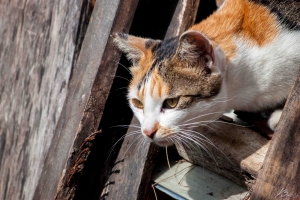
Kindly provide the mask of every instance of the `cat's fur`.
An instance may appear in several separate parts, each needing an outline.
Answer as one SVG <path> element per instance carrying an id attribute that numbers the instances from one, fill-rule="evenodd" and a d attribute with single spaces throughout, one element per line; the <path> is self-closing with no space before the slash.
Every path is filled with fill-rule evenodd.
<path id="1" fill-rule="evenodd" d="M 164 41 L 140 38 L 124 34 L 114 34 L 114 41 L 133 63 L 131 70 L 133 77 L 130 84 L 128 96 L 131 107 L 135 115 L 140 121 L 143 134 L 152 141 L 163 146 L 169 145 L 176 141 L 185 130 L 197 125 L 208 123 L 217 119 L 227 110 L 232 109 L 244 111 L 257 111 L 268 108 L 274 107 L 285 100 L 293 83 L 294 77 L 299 68 L 300 62 L 300 34 L 298 30 L 299 12 L 293 13 L 296 17 L 291 17 L 283 10 L 295 2 L 283 1 L 276 2 L 241 0 L 227 0 L 218 10 L 205 20 L 195 25 L 180 36 Z M 273 130 L 282 114 L 280 110 L 270 117 L 269 125 Z M 179 97 L 178 104 L 173 109 L 166 105 L 166 100 Z M 141 103 L 138 109 L 136 103 L 137 99 Z"/>

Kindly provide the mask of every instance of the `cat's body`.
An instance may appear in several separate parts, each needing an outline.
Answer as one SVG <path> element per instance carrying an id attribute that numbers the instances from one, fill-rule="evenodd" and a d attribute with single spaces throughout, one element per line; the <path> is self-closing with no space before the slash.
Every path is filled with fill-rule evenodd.
<path id="1" fill-rule="evenodd" d="M 129 89 L 128 97 L 133 111 L 141 123 L 142 133 L 159 145 L 168 145 L 174 143 L 182 137 L 187 137 L 192 133 L 191 129 L 196 125 L 206 124 L 217 119 L 227 110 L 232 109 L 251 112 L 274 107 L 285 100 L 293 83 L 294 76 L 300 67 L 300 33 L 297 24 L 283 15 L 278 13 L 276 9 L 280 3 L 275 3 L 268 8 L 258 2 L 243 0 L 227 0 L 218 11 L 202 22 L 193 26 L 189 30 L 178 37 L 163 41 L 144 39 L 121 34 L 116 35 L 115 40 L 121 50 L 125 52 L 134 65 L 131 69 L 133 76 Z M 277 111 L 270 121 L 270 127 L 274 129 L 279 119 L 281 111 Z"/>

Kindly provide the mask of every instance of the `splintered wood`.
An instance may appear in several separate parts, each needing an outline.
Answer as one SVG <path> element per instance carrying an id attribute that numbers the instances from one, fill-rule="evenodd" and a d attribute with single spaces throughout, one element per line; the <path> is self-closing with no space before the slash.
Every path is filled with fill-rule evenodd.
<path id="1" fill-rule="evenodd" d="M 227 121 L 219 120 L 209 124 L 209 126 L 196 128 L 196 130 L 199 134 L 194 134 L 194 139 L 187 144 L 187 142 L 176 145 L 179 153 L 183 158 L 195 164 L 206 167 L 208 169 L 226 177 L 227 177 L 240 185 L 245 186 L 249 189 L 253 186 L 257 177 L 258 173 L 262 166 L 270 141 L 262 136 L 258 133 L 240 125 L 226 122 Z"/>

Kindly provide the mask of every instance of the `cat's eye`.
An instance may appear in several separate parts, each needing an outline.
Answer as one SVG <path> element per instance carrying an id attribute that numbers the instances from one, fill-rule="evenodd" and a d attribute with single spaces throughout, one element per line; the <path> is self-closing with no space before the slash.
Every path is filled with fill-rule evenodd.
<path id="1" fill-rule="evenodd" d="M 136 107 L 140 109 L 143 109 L 144 108 L 143 104 L 140 100 L 136 99 L 131 99 L 132 104 Z"/>
<path id="2" fill-rule="evenodd" d="M 177 98 L 170 98 L 165 100 L 163 104 L 163 108 L 170 109 L 175 108 L 177 105 L 179 101 L 179 97 L 175 97 Z"/>

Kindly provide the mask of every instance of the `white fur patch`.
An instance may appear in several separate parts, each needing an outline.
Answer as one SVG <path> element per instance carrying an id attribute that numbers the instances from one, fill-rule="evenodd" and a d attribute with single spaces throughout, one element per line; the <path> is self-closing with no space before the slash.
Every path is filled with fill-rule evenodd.
<path id="1" fill-rule="evenodd" d="M 274 131 L 274 130 L 276 127 L 280 119 L 282 112 L 282 110 L 277 110 L 273 112 L 268 121 L 268 126 L 269 124 L 270 129 Z"/>
<path id="2" fill-rule="evenodd" d="M 287 30 L 281 30 L 280 34 L 275 39 L 272 43 L 262 47 L 253 46 L 240 38 L 236 39 L 237 49 L 237 57 L 233 59 L 228 69 L 225 83 L 228 87 L 229 92 L 228 96 L 232 97 L 236 96 L 228 109 L 231 109 L 247 111 L 258 111 L 262 109 L 275 106 L 286 99 L 292 85 L 295 76 L 300 66 L 300 42 L 300 32 L 295 31 L 291 32 Z"/>

